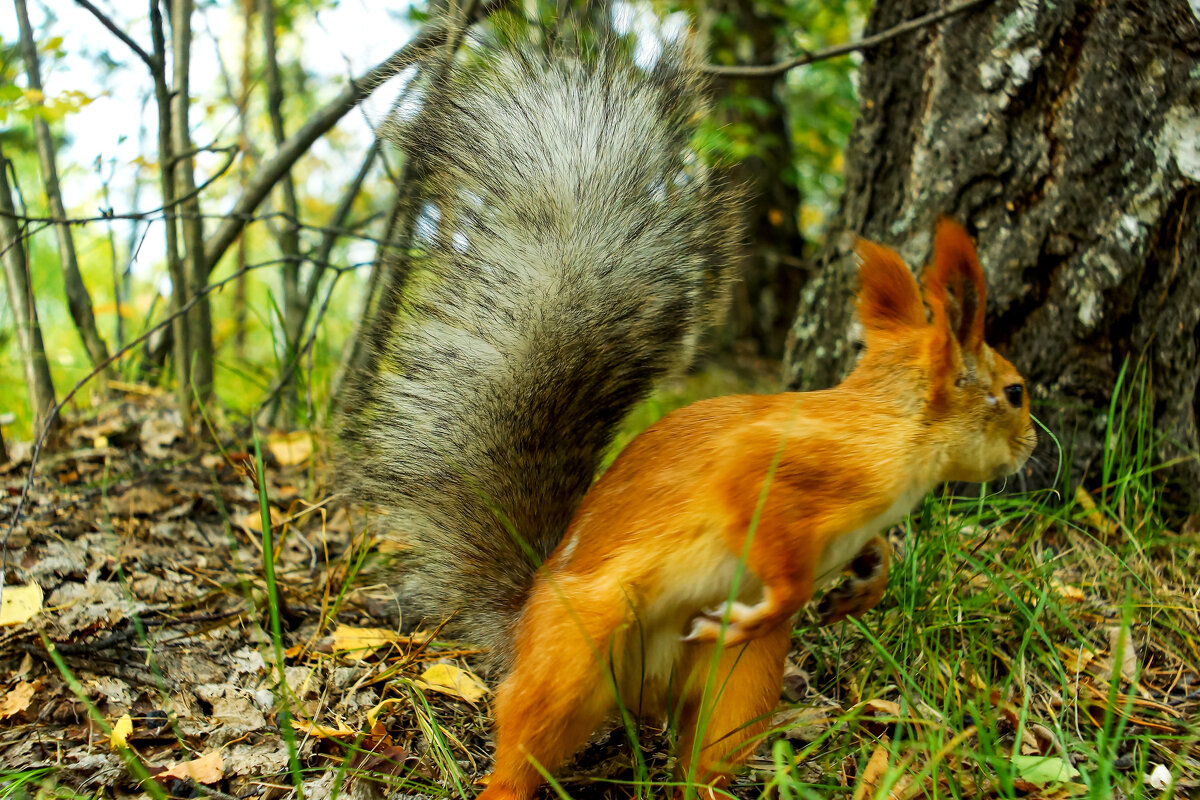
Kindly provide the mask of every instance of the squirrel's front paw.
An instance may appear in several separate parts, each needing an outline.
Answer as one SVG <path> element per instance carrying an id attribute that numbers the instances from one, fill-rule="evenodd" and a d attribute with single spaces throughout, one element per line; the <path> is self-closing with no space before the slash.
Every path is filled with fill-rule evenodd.
<path id="1" fill-rule="evenodd" d="M 818 626 L 822 627 L 835 624 L 850 616 L 858 617 L 878 604 L 886 588 L 890 563 L 890 545 L 883 537 L 875 537 L 866 543 L 850 565 L 853 574 L 825 594 L 817 606 Z"/>
<path id="2" fill-rule="evenodd" d="M 688 643 L 711 643 L 719 640 L 724 629 L 723 645 L 728 646 L 746 641 L 757 636 L 762 625 L 757 612 L 757 606 L 748 606 L 739 602 L 730 603 L 726 602 L 715 608 L 702 611 L 692 619 L 690 630 L 682 639 Z M 728 623 L 724 622 L 728 612 Z"/>

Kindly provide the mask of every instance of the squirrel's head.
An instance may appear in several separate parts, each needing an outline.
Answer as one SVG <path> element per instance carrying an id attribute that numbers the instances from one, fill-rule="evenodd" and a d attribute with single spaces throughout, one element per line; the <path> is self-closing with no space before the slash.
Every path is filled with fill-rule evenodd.
<path id="1" fill-rule="evenodd" d="M 1036 442 L 1025 382 L 1013 365 L 987 345 L 984 339 L 986 285 L 973 243 L 962 227 L 944 218 L 937 226 L 932 263 L 925 269 L 923 291 L 906 265 L 893 250 L 861 240 L 856 248 L 862 260 L 858 312 L 864 328 L 867 349 L 860 367 L 860 377 L 886 390 L 889 379 L 895 392 L 915 392 L 912 411 L 921 416 L 940 467 L 938 480 L 987 481 L 1013 474 L 1026 462 Z"/>

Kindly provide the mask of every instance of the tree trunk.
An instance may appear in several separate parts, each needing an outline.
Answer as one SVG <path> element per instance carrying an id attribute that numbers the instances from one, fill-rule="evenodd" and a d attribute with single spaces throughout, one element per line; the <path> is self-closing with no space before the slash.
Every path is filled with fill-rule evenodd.
<path id="1" fill-rule="evenodd" d="M 279 183 L 281 210 L 285 216 L 276 238 L 282 261 L 284 351 L 280 356 L 282 364 L 291 365 L 299 351 L 304 318 L 307 311 L 301 286 L 301 271 L 299 209 L 294 183 L 289 170 Z M 267 91 L 267 108 L 275 145 L 280 148 L 287 140 L 283 119 L 282 105 L 284 94 L 278 61 L 274 0 L 259 0 L 259 13 L 263 29 L 265 76 Z M 296 424 L 298 411 L 298 363 L 290 369 L 291 374 L 283 376 L 282 395 L 283 402 L 276 423 L 286 427 Z"/>
<path id="2" fill-rule="evenodd" d="M 34 425 L 34 438 L 38 437 L 47 424 L 51 425 L 51 442 L 58 418 L 49 416 L 56 403 L 55 392 L 49 369 L 33 296 L 23 239 L 24 233 L 18 224 L 8 179 L 9 163 L 0 151 L 0 249 L 8 294 L 21 351 Z"/>
<path id="3" fill-rule="evenodd" d="M 107 346 L 97 327 L 90 296 L 83 281 L 79 266 L 71 226 L 64 221 L 55 226 L 69 311 L 94 367 L 98 367 L 108 360 L 109 354 Z M 55 146 L 49 126 L 43 117 L 35 115 L 32 122 L 48 206 L 52 216 L 63 221 L 68 217 L 62 200 L 57 170 Z M 25 0 L 16 0 L 15 4 L 20 32 L 20 45 L 25 63 L 28 88 L 41 96 L 43 90 L 36 44 Z M 108 371 L 106 367 L 100 375 L 102 389 L 106 381 Z"/>
<path id="4" fill-rule="evenodd" d="M 186 251 L 185 267 L 188 300 L 200 296 L 207 285 L 209 272 L 205 256 L 203 220 L 195 179 L 194 149 L 190 135 L 189 109 L 191 100 L 190 87 L 190 65 L 193 5 L 192 0 L 172 0 L 170 21 L 172 30 L 172 125 L 171 130 L 176 161 L 174 175 L 179 206 L 179 219 Z M 206 402 L 212 393 L 214 360 L 210 304 L 207 297 L 201 297 L 187 313 L 188 343 L 192 360 L 187 372 L 196 396 L 201 403 Z"/>
<path id="5" fill-rule="evenodd" d="M 188 279 L 185 265 L 180 255 L 175 155 L 172 133 L 171 93 L 166 74 L 166 46 L 162 12 L 159 0 L 149 0 L 153 54 L 152 68 L 158 124 L 157 145 L 160 185 L 164 215 L 166 259 L 172 292 L 170 310 L 175 316 L 171 328 L 177 382 L 176 395 L 185 430 L 191 427 L 190 365 L 192 349 L 190 345 L 187 316 L 178 312 L 188 303 Z"/>
<path id="6" fill-rule="evenodd" d="M 1184 0 L 1063 0 L 1054 4 L 1002 0 L 868 52 L 861 75 L 862 113 L 847 154 L 847 191 L 817 276 L 806 286 L 788 344 L 787 377 L 792 387 L 808 389 L 832 385 L 855 359 L 852 293 L 856 281 L 849 232 L 893 246 L 914 266 L 927 259 L 935 217 L 956 217 L 976 235 L 988 282 L 988 339 L 1020 368 L 1033 387 L 1034 411 L 1060 439 L 1075 468 L 1098 480 L 1113 391 L 1124 368 L 1147 370 L 1153 425 L 1162 436 L 1154 454 L 1159 461 L 1179 460 L 1161 475 L 1171 498 L 1194 510 L 1200 502 L 1197 420 L 1200 410 L 1200 25 Z M 934 9 L 937 0 L 883 0 L 871 16 L 870 33 Z M 1057 453 L 1042 435 L 1045 454 L 1052 474 Z"/>
<path id="7" fill-rule="evenodd" d="M 792 141 L 785 107 L 776 91 L 785 76 L 723 79 L 714 94 L 721 98 L 719 118 L 728 129 L 743 125 L 754 131 L 753 153 L 738 163 L 734 179 L 749 189 L 746 209 L 747 243 L 739 268 L 741 280 L 735 286 L 727 333 L 734 342 L 766 358 L 780 359 L 804 275 L 800 268 L 805 243 L 798 229 L 799 193 L 794 175 Z M 713 58 L 717 63 L 769 63 L 781 59 L 777 31 L 786 29 L 786 21 L 755 0 L 721 0 L 712 10 L 729 15 L 736 23 L 710 33 Z"/>

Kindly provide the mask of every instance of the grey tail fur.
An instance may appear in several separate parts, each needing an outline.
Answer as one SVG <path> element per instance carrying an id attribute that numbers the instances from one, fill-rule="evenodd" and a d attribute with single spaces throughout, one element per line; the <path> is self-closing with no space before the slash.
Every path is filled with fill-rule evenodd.
<path id="1" fill-rule="evenodd" d="M 392 308 L 376 329 L 373 361 L 348 404 L 343 436 L 358 495 L 378 506 L 388 536 L 406 545 L 401 584 L 405 601 L 431 624 L 449 617 L 454 634 L 491 650 L 491 665 L 506 670 L 510 636 L 537 567 L 558 545 L 620 422 L 660 376 L 689 362 L 702 328 L 720 314 L 738 236 L 738 195 L 688 149 L 703 90 L 688 58 L 668 52 L 648 71 L 612 55 L 586 60 L 526 53 L 494 55 L 482 66 L 458 67 L 428 90 L 421 112 L 391 131 L 413 162 L 423 191 L 410 272 L 390 299 Z"/>

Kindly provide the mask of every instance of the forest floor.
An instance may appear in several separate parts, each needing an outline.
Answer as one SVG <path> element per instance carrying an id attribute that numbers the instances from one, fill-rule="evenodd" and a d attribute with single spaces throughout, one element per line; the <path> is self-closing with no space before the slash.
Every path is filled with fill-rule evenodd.
<path id="1" fill-rule="evenodd" d="M 473 653 L 404 618 L 361 510 L 349 507 L 331 488 L 327 441 L 308 433 L 264 436 L 259 459 L 253 442 L 184 436 L 166 397 L 128 386 L 123 401 L 71 422 L 64 447 L 42 457 L 22 517 L 7 540 L 0 631 L 0 797 L 287 797 L 302 787 L 302 796 L 473 795 L 489 764 L 489 692 L 473 669 Z M 896 553 L 888 596 L 862 620 L 820 630 L 801 617 L 772 731 L 731 791 L 736 797 L 954 798 L 1195 796 L 1200 788 L 1200 542 L 1195 517 L 1171 528 L 1155 514 L 1152 470 L 1130 454 L 1113 457 L 1103 492 L 932 499 L 890 534 Z M 601 733 L 561 776 L 560 796 L 668 796 L 673 763 L 669 728 L 646 728 L 632 748 L 623 729 Z M 26 481 L 28 454 L 0 467 L 0 526 L 9 529 Z"/>

